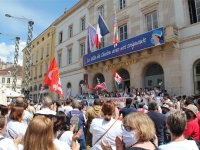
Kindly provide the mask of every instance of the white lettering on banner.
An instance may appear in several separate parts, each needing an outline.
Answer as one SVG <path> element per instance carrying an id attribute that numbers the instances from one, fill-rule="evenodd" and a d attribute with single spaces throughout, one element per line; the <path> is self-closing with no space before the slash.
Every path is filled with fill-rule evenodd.
<path id="1" fill-rule="evenodd" d="M 90 58 L 92 59 L 87 59 L 87 63 L 89 63 L 91 61 L 96 61 L 94 60 L 99 59 L 110 55 L 116 53 L 120 51 L 123 51 L 129 48 L 133 49 L 137 46 L 142 45 L 140 44 L 146 43 L 146 39 L 144 36 L 143 39 L 137 41 L 133 41 L 130 43 L 126 45 L 124 45 L 119 48 L 114 49 L 112 50 L 108 50 L 101 53 L 101 56 L 99 53 L 96 55 L 94 55 Z"/>

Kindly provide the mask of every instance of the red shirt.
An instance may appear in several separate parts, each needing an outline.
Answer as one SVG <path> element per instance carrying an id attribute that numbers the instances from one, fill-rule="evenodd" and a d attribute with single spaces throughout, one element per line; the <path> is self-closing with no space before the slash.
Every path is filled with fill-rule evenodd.
<path id="1" fill-rule="evenodd" d="M 187 124 L 186 128 L 184 132 L 184 135 L 189 138 L 189 137 L 193 137 L 194 139 L 198 141 L 199 139 L 199 126 L 197 120 L 194 120 L 187 122 Z"/>
<path id="2" fill-rule="evenodd" d="M 200 113 L 199 111 L 196 115 L 199 126 L 200 126 Z"/>

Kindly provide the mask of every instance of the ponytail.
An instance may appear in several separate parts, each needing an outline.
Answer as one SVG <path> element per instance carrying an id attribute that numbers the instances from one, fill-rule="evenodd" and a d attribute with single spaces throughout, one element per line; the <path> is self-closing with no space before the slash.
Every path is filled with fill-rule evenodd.
<path id="1" fill-rule="evenodd" d="M 111 115 L 110 117 L 107 113 L 104 118 L 106 121 L 110 121 L 111 119 Z"/>

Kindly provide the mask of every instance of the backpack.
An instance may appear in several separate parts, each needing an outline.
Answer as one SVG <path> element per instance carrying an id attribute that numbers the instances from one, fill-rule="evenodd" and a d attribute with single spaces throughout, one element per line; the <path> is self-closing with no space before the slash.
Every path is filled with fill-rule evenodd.
<path id="1" fill-rule="evenodd" d="M 80 110 L 78 113 L 76 112 L 74 113 L 73 111 L 73 114 L 71 110 L 70 113 L 70 125 L 75 125 L 74 133 L 75 132 L 76 134 L 79 130 L 80 126 L 80 117 L 79 119 L 81 112 Z"/>

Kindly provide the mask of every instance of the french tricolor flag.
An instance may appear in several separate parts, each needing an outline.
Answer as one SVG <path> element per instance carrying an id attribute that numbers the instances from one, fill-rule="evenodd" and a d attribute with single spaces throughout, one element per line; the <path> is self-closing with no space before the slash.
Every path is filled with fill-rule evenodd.
<path id="1" fill-rule="evenodd" d="M 96 48 L 98 49 L 100 44 L 101 44 L 101 40 L 102 36 L 104 36 L 109 33 L 109 30 L 106 24 L 105 23 L 105 22 L 102 17 L 100 13 L 99 15 L 97 27 L 95 41 Z"/>

